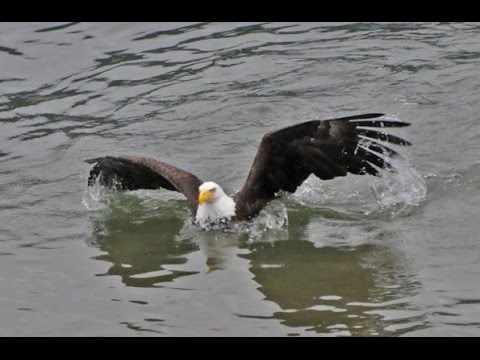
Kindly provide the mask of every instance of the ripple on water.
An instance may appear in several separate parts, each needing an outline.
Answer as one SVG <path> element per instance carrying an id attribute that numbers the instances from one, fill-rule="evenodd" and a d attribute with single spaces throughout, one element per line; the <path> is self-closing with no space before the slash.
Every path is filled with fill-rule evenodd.
<path id="1" fill-rule="evenodd" d="M 32 311 L 11 312 L 4 305 L 0 334 L 79 334 L 79 327 L 69 321 L 72 317 L 84 319 L 81 328 L 99 335 L 156 330 L 183 335 L 221 329 L 224 335 L 248 333 L 302 335 L 310 333 L 341 335 L 400 335 L 428 323 L 442 334 L 475 334 L 478 329 L 478 254 L 479 150 L 478 112 L 479 24 L 454 23 L 391 24 L 365 23 L 337 24 L 137 23 L 2 23 L 0 98 L 0 226 L 2 300 L 21 310 L 41 308 L 48 317 L 48 325 Z M 294 194 L 272 202 L 250 225 L 231 231 L 202 231 L 193 226 L 182 194 L 165 191 L 110 191 L 97 185 L 86 189 L 86 177 L 76 178 L 85 157 L 113 154 L 152 154 L 204 176 L 209 171 L 229 187 L 238 188 L 245 177 L 263 133 L 296 121 L 334 117 L 372 110 L 397 114 L 414 125 L 401 136 L 412 141 L 415 159 L 393 161 L 399 173 L 385 173 L 383 178 L 352 175 L 326 182 L 312 177 Z M 260 314 L 263 318 L 220 324 L 215 319 L 226 319 L 243 306 L 246 312 Z M 51 245 L 60 239 L 68 240 L 57 257 Z M 84 238 L 99 249 L 79 249 Z M 102 271 L 88 266 L 100 262 Z"/>

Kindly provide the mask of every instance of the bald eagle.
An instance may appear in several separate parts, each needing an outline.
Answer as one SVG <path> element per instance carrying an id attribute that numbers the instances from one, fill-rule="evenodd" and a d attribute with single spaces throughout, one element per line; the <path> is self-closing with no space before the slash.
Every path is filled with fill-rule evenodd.
<path id="1" fill-rule="evenodd" d="M 88 185 L 92 186 L 98 181 L 101 185 L 122 190 L 151 189 L 161 188 L 182 193 L 186 198 L 191 213 L 198 225 L 225 223 L 232 221 L 247 221 L 253 218 L 281 191 L 292 193 L 312 174 L 323 180 L 327 180 L 346 175 L 350 173 L 360 175 L 368 174 L 381 177 L 380 169 L 395 171 L 387 158 L 402 157 L 399 153 L 376 140 L 399 145 L 410 145 L 410 143 L 396 136 L 380 131 L 368 128 L 402 127 L 411 125 L 405 122 L 385 119 L 378 119 L 385 114 L 370 113 L 333 119 L 308 121 L 267 133 L 263 136 L 249 173 L 242 188 L 232 196 L 228 196 L 219 185 L 211 181 L 204 182 L 191 173 L 164 162 L 146 157 L 138 156 L 116 157 L 109 156 L 84 160 L 94 165 L 89 174 Z"/>

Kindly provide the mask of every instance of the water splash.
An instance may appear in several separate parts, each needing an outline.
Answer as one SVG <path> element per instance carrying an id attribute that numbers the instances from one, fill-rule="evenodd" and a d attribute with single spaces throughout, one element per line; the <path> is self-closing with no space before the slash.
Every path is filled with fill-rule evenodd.
<path id="1" fill-rule="evenodd" d="M 248 235 L 248 239 L 250 242 L 262 240 L 268 234 L 272 240 L 279 240 L 283 238 L 288 238 L 288 233 L 286 233 L 286 225 L 288 225 L 288 215 L 287 208 L 283 202 L 277 201 L 272 201 L 265 207 L 246 229 L 245 229 Z M 272 237 L 269 235 L 275 235 Z"/>
<path id="2" fill-rule="evenodd" d="M 272 201 L 264 208 L 254 220 L 252 224 L 257 229 L 262 231 L 279 229 L 288 224 L 288 216 L 286 206 L 282 202 L 278 201 Z"/>
<path id="3" fill-rule="evenodd" d="M 83 195 L 82 199 L 82 203 L 87 209 L 91 211 L 104 210 L 108 208 L 109 202 L 109 195 L 113 190 L 105 187 L 99 183 L 99 178 L 98 176 L 93 186 L 88 186 Z"/>
<path id="4" fill-rule="evenodd" d="M 397 173 L 385 172 L 383 177 L 371 182 L 371 188 L 375 193 L 377 202 L 379 206 L 378 211 L 388 213 L 392 217 L 408 215 L 412 209 L 425 200 L 427 192 L 426 182 L 409 163 L 407 160 L 395 159 L 389 160 L 397 170 Z"/>
<path id="5" fill-rule="evenodd" d="M 250 222 L 242 223 L 244 222 L 233 222 L 226 225 L 225 223 L 213 224 L 205 224 L 199 225 L 204 231 L 220 231 L 228 233 L 247 234 L 250 240 L 260 239 L 265 233 L 274 230 L 279 230 L 285 227 L 288 223 L 288 215 L 286 206 L 282 202 L 276 201 L 272 201 Z"/>
<path id="6" fill-rule="evenodd" d="M 308 207 L 327 207 L 339 215 L 358 215 L 365 216 L 394 218 L 407 215 L 426 198 L 426 182 L 416 171 L 406 159 L 390 159 L 389 162 L 397 169 L 397 173 L 384 171 L 381 178 L 369 176 L 354 176 L 350 175 L 344 178 L 338 178 L 331 181 L 322 181 L 312 176 L 299 188 L 295 194 L 288 196 L 295 202 Z"/>

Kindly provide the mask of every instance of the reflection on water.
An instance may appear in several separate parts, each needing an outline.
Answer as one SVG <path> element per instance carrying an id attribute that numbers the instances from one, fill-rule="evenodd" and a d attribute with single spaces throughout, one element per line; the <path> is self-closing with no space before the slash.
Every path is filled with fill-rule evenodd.
<path id="1" fill-rule="evenodd" d="M 181 288 L 181 277 L 226 270 L 249 271 L 254 275 L 249 284 L 264 295 L 264 300 L 275 303 L 280 308 L 269 316 L 260 317 L 246 313 L 237 314 L 242 318 L 257 318 L 265 321 L 278 320 L 285 326 L 293 328 L 292 335 L 301 330 L 312 331 L 321 334 L 350 335 L 386 335 L 399 334 L 427 326 L 426 317 L 414 309 L 408 298 L 415 296 L 420 284 L 402 260 L 402 254 L 384 245 L 367 243 L 356 246 L 329 246 L 317 247 L 315 242 L 303 240 L 308 225 L 312 220 L 312 214 L 307 210 L 291 212 L 293 224 L 283 228 L 252 235 L 250 229 L 238 232 L 204 231 L 193 226 L 186 220 L 186 214 L 177 210 L 182 204 L 176 200 L 173 204 L 158 202 L 158 207 L 145 206 L 145 200 L 129 195 L 118 194 L 109 211 L 93 219 L 93 238 L 91 242 L 105 253 L 95 258 L 113 264 L 104 275 L 121 276 L 124 285 L 136 287 L 161 287 L 174 282 Z M 195 254 L 203 258 L 203 267 L 189 262 L 189 254 Z M 248 260 L 248 268 L 236 269 L 235 256 Z"/>
<path id="2" fill-rule="evenodd" d="M 399 313 L 404 330 L 412 330 L 412 326 L 423 326 L 425 319 L 421 316 L 413 320 L 411 311 L 406 317 L 400 316 L 401 310 L 412 310 L 407 298 L 414 295 L 419 284 L 415 279 L 405 276 L 397 277 L 398 269 L 395 263 L 395 257 L 385 247 L 366 245 L 350 248 L 315 248 L 311 242 L 290 240 L 277 242 L 273 245 L 255 244 L 250 247 L 251 253 L 243 256 L 251 261 L 250 271 L 255 275 L 254 280 L 260 285 L 259 290 L 265 295 L 265 299 L 277 303 L 282 310 L 273 314 L 273 318 L 281 320 L 284 325 L 296 328 L 303 328 L 320 333 L 333 333 L 339 335 L 384 335 L 398 333 L 395 328 L 386 329 L 394 323 L 385 320 L 382 314 L 385 310 Z"/>
<path id="3" fill-rule="evenodd" d="M 168 212 L 169 208 L 160 209 L 158 216 L 152 217 L 151 213 L 141 208 L 141 202 L 133 197 L 120 197 L 112 210 L 99 218 L 93 219 L 93 238 L 90 243 L 106 253 L 96 257 L 96 259 L 110 262 L 112 265 L 104 275 L 117 275 L 122 277 L 122 282 L 128 286 L 145 287 L 154 287 L 163 282 L 171 281 L 179 277 L 189 275 L 196 272 L 174 270 L 168 270 L 162 267 L 168 265 L 178 265 L 187 263 L 185 255 L 197 250 L 199 246 L 188 240 L 178 240 L 177 236 L 184 225 L 184 220 L 176 212 Z"/>

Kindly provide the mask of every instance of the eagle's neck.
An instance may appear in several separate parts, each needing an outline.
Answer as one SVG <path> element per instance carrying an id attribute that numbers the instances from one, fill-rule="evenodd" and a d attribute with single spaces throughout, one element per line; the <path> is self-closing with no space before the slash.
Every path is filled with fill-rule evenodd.
<path id="1" fill-rule="evenodd" d="M 212 201 L 201 204 L 198 207 L 196 215 L 196 223 L 200 225 L 206 225 L 219 224 L 230 221 L 235 215 L 235 203 L 233 199 L 225 194 L 223 194 Z"/>

